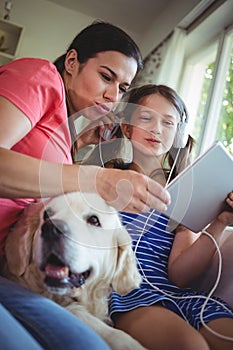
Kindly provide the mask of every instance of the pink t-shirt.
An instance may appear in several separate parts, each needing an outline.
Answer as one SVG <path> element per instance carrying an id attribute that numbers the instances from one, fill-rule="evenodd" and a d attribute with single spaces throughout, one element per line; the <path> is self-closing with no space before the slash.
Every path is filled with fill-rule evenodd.
<path id="1" fill-rule="evenodd" d="M 27 116 L 31 123 L 32 127 L 31 131 L 20 141 L 12 147 L 14 151 L 40 159 L 42 159 L 57 163 L 71 164 L 72 160 L 70 151 L 71 147 L 71 141 L 68 122 L 64 86 L 61 77 L 56 68 L 52 63 L 46 60 L 33 58 L 22 58 L 14 61 L 0 67 L 0 95 L 9 100 Z M 4 241 L 10 227 L 17 219 L 24 207 L 36 199 L 16 199 L 16 200 L 0 198 L 0 258 L 3 254 Z"/>

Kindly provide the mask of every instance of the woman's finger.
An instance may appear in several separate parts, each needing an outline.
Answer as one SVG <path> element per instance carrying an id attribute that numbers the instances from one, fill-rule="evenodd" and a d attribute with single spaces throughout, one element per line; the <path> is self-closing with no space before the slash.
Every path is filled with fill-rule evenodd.
<path id="1" fill-rule="evenodd" d="M 99 168 L 96 174 L 95 183 L 96 190 L 98 188 L 98 192 L 107 203 L 119 210 L 124 211 L 136 212 L 147 211 L 151 208 L 161 211 L 165 211 L 166 207 L 170 200 L 170 197 L 166 189 L 164 188 L 158 183 L 150 179 L 144 175 L 131 170 L 123 170 L 113 169 Z"/>

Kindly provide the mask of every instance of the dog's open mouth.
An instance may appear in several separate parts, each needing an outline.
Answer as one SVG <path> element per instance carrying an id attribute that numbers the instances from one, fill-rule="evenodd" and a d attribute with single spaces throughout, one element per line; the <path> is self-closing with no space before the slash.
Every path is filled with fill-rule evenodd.
<path id="1" fill-rule="evenodd" d="M 44 281 L 50 291 L 50 292 L 58 294 L 64 294 L 69 290 L 75 287 L 77 288 L 84 284 L 86 280 L 90 274 L 90 269 L 82 273 L 73 273 L 56 255 L 52 254 L 48 257 L 45 268 L 45 272 L 46 276 Z"/>

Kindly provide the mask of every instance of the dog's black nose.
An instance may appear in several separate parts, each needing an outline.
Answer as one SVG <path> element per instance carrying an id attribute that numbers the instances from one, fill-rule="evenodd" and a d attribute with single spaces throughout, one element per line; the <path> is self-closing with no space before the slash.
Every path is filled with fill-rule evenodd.
<path id="1" fill-rule="evenodd" d="M 60 239 L 61 238 L 63 234 L 65 234 L 69 232 L 69 228 L 67 224 L 63 220 L 53 219 L 55 220 L 47 219 L 44 223 L 41 228 L 41 236 L 42 236 L 44 240 L 48 241 Z"/>

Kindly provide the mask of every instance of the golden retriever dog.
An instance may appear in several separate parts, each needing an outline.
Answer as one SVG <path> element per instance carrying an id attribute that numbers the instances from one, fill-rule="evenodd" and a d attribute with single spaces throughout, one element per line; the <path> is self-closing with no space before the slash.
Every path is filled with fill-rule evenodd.
<path id="1" fill-rule="evenodd" d="M 135 340 L 127 334 L 112 327 L 108 314 L 108 299 L 112 289 L 121 294 L 127 293 L 140 285 L 141 278 L 136 266 L 136 261 L 131 246 L 131 240 L 128 233 L 121 223 L 119 216 L 116 210 L 108 205 L 102 198 L 95 194 L 75 192 L 53 198 L 40 203 L 31 205 L 26 208 L 21 218 L 10 232 L 6 242 L 6 264 L 4 268 L 4 275 L 34 291 L 52 299 L 63 306 L 94 329 L 109 345 L 112 350 L 141 350 L 145 349 Z"/>

